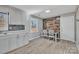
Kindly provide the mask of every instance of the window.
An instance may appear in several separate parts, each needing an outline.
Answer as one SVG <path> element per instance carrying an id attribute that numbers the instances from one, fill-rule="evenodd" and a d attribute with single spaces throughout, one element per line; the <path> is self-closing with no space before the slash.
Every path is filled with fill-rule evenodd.
<path id="1" fill-rule="evenodd" d="M 8 31 L 8 21 L 9 17 L 8 19 L 9 15 L 8 13 L 0 12 L 0 31 Z"/>
<path id="2" fill-rule="evenodd" d="M 38 19 L 34 17 L 31 17 L 31 32 L 38 32 Z"/>

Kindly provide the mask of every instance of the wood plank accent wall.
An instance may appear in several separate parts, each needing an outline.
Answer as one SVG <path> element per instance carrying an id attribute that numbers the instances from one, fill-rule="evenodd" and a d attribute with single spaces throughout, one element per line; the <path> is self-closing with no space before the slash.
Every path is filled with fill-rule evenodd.
<path id="1" fill-rule="evenodd" d="M 60 31 L 60 17 L 52 17 L 50 18 L 44 19 L 43 22 L 43 29 L 50 29 L 56 31 L 54 32 Z"/>

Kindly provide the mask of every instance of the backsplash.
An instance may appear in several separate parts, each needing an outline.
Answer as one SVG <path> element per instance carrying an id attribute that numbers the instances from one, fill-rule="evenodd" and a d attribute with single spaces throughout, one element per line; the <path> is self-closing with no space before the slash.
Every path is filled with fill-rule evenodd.
<path id="1" fill-rule="evenodd" d="M 9 31 L 14 31 L 21 30 L 25 30 L 25 25 L 9 25 Z"/>

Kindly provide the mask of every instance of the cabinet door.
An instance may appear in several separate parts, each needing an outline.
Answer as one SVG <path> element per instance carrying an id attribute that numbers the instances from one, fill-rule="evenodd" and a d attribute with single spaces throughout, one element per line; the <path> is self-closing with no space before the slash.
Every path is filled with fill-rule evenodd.
<path id="1" fill-rule="evenodd" d="M 74 37 L 74 16 L 72 15 L 68 16 L 61 16 L 60 19 L 60 35 L 61 39 L 67 40 L 75 42 Z M 71 34 L 72 34 L 72 35 L 71 36 Z"/>
<path id="2" fill-rule="evenodd" d="M 16 24 L 19 25 L 21 25 L 21 19 L 22 21 L 21 17 L 22 19 L 21 12 L 19 10 L 15 10 L 15 14 L 17 14 L 15 16 L 16 20 Z"/>
<path id="3" fill-rule="evenodd" d="M 26 25 L 26 21 L 27 23 L 26 18 L 26 14 L 23 12 L 21 12 L 20 18 L 21 16 L 20 20 L 21 18 L 21 23 L 22 25 Z"/>
<path id="4" fill-rule="evenodd" d="M 17 36 L 15 35 L 10 35 L 8 39 L 9 43 L 8 42 L 9 47 L 9 51 L 17 48 Z"/>
<path id="5" fill-rule="evenodd" d="M 8 50 L 8 38 L 4 37 L 0 37 L 0 53 L 6 53 Z"/>
<path id="6" fill-rule="evenodd" d="M 24 43 L 27 44 L 29 43 L 29 34 L 25 34 L 24 39 Z"/>
<path id="7" fill-rule="evenodd" d="M 15 16 L 16 16 L 14 9 L 10 8 L 10 12 L 9 10 L 10 14 L 9 12 L 10 16 L 9 14 L 10 18 L 9 23 L 12 24 L 16 24 L 17 22 L 15 21 L 17 21 Z"/>
<path id="8" fill-rule="evenodd" d="M 22 46 L 28 44 L 28 42 L 27 38 L 25 34 L 19 34 L 17 38 L 17 47 L 21 47 Z"/>
<path id="9" fill-rule="evenodd" d="M 23 46 L 23 43 L 24 35 L 20 34 L 18 34 L 17 41 L 17 46 L 19 47 Z"/>
<path id="10" fill-rule="evenodd" d="M 10 22 L 8 23 L 12 24 L 21 25 L 22 24 L 21 20 L 23 20 L 21 11 L 17 9 L 13 8 L 15 9 L 11 8 L 10 11 Z"/>

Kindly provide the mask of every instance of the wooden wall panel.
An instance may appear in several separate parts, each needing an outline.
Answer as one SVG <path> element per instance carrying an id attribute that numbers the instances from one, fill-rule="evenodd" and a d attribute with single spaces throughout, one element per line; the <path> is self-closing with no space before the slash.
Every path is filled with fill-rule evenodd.
<path id="1" fill-rule="evenodd" d="M 60 17 L 52 17 L 50 18 L 44 19 L 43 22 L 43 29 L 50 29 L 56 31 L 54 32 L 60 31 L 60 20 L 58 18 Z"/>

